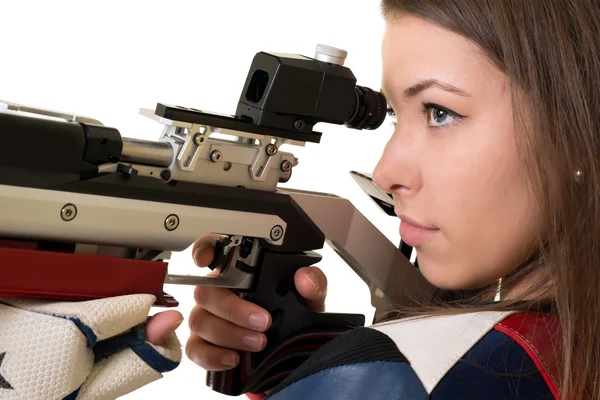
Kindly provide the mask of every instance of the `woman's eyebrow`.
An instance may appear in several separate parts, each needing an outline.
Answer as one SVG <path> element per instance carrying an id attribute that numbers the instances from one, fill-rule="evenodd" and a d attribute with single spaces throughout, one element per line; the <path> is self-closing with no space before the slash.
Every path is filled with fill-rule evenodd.
<path id="1" fill-rule="evenodd" d="M 470 97 L 470 94 L 456 87 L 446 83 L 444 83 L 434 79 L 427 79 L 429 80 L 424 80 L 417 83 L 404 90 L 404 99 L 408 100 L 414 97 L 423 91 L 427 89 L 432 87 L 436 87 L 454 94 L 460 95 L 461 96 Z"/>

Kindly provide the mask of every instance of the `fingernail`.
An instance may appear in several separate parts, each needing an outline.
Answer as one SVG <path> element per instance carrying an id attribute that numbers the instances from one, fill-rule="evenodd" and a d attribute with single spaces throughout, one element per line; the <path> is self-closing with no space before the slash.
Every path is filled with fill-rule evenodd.
<path id="1" fill-rule="evenodd" d="M 268 322 L 268 318 L 265 314 L 261 313 L 256 313 L 258 314 L 252 314 L 249 318 L 249 323 L 252 328 L 259 330 L 264 330 L 266 327 Z"/>
<path id="2" fill-rule="evenodd" d="M 173 332 L 181 325 L 184 320 L 184 318 L 182 318 L 172 322 L 172 323 L 168 325 L 168 333 Z"/>
<path id="3" fill-rule="evenodd" d="M 261 348 L 262 344 L 262 336 L 257 334 L 245 334 L 243 338 L 243 343 L 249 347 L 257 350 Z"/>
<path id="4" fill-rule="evenodd" d="M 232 367 L 236 365 L 236 361 L 234 356 L 232 355 L 226 355 L 221 359 L 221 363 L 226 366 L 232 366 Z"/>
<path id="5" fill-rule="evenodd" d="M 185 318 L 182 318 L 177 320 L 172 324 L 171 329 L 171 330 L 175 330 L 176 329 L 183 323 L 184 319 Z"/>
<path id="6" fill-rule="evenodd" d="M 321 291 L 318 283 L 318 279 L 314 272 L 310 271 L 309 270 L 306 274 L 307 277 L 313 285 L 315 289 L 318 294 L 321 294 Z"/>

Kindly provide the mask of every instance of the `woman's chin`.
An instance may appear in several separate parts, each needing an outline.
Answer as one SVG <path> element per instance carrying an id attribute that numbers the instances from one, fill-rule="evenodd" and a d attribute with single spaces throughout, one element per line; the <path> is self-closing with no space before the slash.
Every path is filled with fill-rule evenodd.
<path id="1" fill-rule="evenodd" d="M 447 291 L 474 290 L 479 289 L 488 285 L 484 280 L 472 273 L 459 268 L 453 268 L 451 265 L 447 264 L 442 265 L 438 263 L 423 261 L 419 260 L 419 269 L 427 281 L 437 288 Z"/>

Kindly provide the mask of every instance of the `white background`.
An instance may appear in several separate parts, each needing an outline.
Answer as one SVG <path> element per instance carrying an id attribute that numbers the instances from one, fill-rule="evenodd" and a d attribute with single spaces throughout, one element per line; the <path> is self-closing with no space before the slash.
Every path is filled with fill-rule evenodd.
<path id="1" fill-rule="evenodd" d="M 377 0 L 320 0 L 286 1 L 257 0 L 177 1 L 51 1 L 21 1 L 2 2 L 0 10 L 1 43 L 0 99 L 34 106 L 86 115 L 118 129 L 123 136 L 156 140 L 162 126 L 138 114 L 140 108 L 154 108 L 158 101 L 222 113 L 234 113 L 253 55 L 261 50 L 313 56 L 315 46 L 320 43 L 342 48 L 349 52 L 345 65 L 352 69 L 360 84 L 378 90 L 381 82 L 381 38 L 384 26 Z M 385 215 L 367 198 L 350 177 L 349 170 L 372 171 L 393 127 L 387 122 L 377 131 L 356 131 L 337 126 L 319 124 L 315 129 L 324 133 L 321 144 L 308 144 L 305 148 L 285 146 L 284 150 L 293 152 L 300 160 L 287 187 L 328 192 L 348 198 L 394 243 L 399 243 L 397 220 Z M 321 266 L 330 280 L 327 311 L 364 313 L 371 322 L 372 314 L 367 287 L 329 248 L 324 248 Z M 182 365 L 162 379 L 128 395 L 126 399 L 226 399 L 205 386 L 205 371 L 184 358 Z M 193 306 L 192 287 L 167 286 L 166 290 L 181 302 L 180 310 L 186 319 L 177 333 L 184 347 L 189 333 L 187 317 Z M 178 271 L 195 272 L 189 250 L 173 256 L 171 264 Z M 23 136 L 23 149 L 14 149 L 27 155 L 28 139 Z"/>

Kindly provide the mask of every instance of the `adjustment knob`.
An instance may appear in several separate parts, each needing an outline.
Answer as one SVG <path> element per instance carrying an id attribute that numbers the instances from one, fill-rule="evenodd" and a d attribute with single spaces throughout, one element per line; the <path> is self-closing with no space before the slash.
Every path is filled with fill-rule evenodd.
<path id="1" fill-rule="evenodd" d="M 343 65 L 345 60 L 347 56 L 347 51 L 333 47 L 325 45 L 320 44 L 316 46 L 315 56 L 314 58 L 318 60 L 339 65 Z"/>

